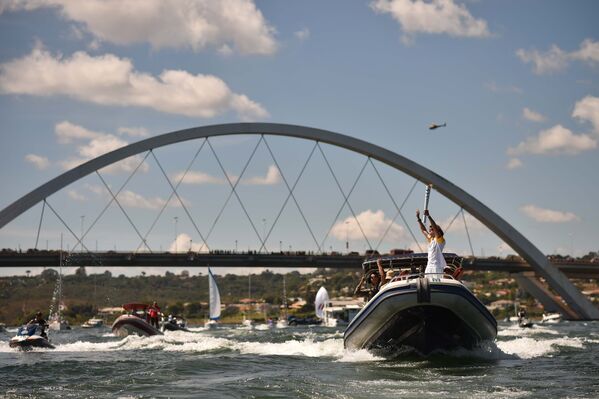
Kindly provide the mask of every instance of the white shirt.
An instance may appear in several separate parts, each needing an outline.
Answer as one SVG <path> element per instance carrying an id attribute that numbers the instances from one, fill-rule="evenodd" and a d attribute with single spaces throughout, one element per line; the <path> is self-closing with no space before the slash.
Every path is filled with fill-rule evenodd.
<path id="1" fill-rule="evenodd" d="M 443 251 L 445 244 L 445 240 L 443 237 L 433 238 L 431 237 L 429 241 L 428 252 L 428 259 L 426 268 L 424 273 L 437 273 L 442 274 L 444 271 L 444 269 L 447 265 L 443 255 Z"/>

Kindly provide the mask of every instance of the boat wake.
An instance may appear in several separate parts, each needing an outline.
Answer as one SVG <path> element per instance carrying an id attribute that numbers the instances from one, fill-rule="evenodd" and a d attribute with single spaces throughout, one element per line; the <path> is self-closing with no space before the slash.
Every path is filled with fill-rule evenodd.
<path id="1" fill-rule="evenodd" d="M 160 350 L 166 352 L 178 352 L 197 353 L 209 356 L 219 356 L 224 353 L 237 353 L 243 355 L 316 357 L 331 358 L 338 362 L 374 362 L 389 359 L 389 356 L 381 357 L 366 350 L 349 350 L 344 348 L 341 334 L 337 332 L 333 333 L 297 332 L 283 335 L 275 333 L 273 337 L 258 334 L 247 336 L 232 333 L 222 336 L 207 333 L 202 329 L 197 332 L 172 331 L 162 336 L 141 337 L 129 336 L 117 340 L 114 336 L 110 341 L 98 342 L 79 341 L 68 343 L 55 343 L 54 353 Z M 529 359 L 554 355 L 562 350 L 582 349 L 586 346 L 599 344 L 597 337 L 557 337 L 558 331 L 547 328 L 525 329 L 518 329 L 519 336 L 510 326 L 500 332 L 498 342 L 487 342 L 472 350 L 458 349 L 447 351 L 436 351 L 430 355 L 487 360 L 500 360 Z M 16 352 L 5 342 L 0 342 L 0 352 Z M 33 352 L 44 352 L 48 349 L 35 348 Z M 108 335 L 102 335 L 106 340 Z"/>

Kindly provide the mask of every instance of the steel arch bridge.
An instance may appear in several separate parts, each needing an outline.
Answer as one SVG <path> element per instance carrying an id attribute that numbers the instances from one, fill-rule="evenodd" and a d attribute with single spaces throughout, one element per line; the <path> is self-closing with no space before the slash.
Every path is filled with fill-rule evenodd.
<path id="1" fill-rule="evenodd" d="M 531 265 L 535 272 L 546 280 L 550 287 L 558 293 L 580 319 L 599 319 L 599 311 L 568 279 L 565 275 L 548 261 L 545 255 L 525 237 L 498 215 L 474 197 L 436 173 L 394 152 L 359 139 L 325 130 L 295 125 L 267 123 L 235 123 L 198 127 L 172 132 L 142 140 L 100 156 L 70 170 L 40 186 L 0 211 L 0 229 L 17 217 L 49 196 L 76 181 L 98 170 L 132 156 L 164 146 L 195 139 L 232 135 L 268 135 L 304 139 L 330 144 L 374 159 L 415 178 L 426 184 L 432 184 L 436 190 L 468 212 L 486 226 L 512 248 Z"/>

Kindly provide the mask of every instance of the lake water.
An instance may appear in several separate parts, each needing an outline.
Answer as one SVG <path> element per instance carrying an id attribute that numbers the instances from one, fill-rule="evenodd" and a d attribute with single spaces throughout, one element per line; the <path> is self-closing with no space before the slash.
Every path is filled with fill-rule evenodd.
<path id="1" fill-rule="evenodd" d="M 56 332 L 50 337 L 57 349 L 19 352 L 9 347 L 7 342 L 14 330 L 0 335 L 0 395 L 7 398 L 34 397 L 52 398 L 85 397 L 89 398 L 208 397 L 398 398 L 434 397 L 453 398 L 507 398 L 550 397 L 599 398 L 599 322 L 564 322 L 556 325 L 541 325 L 531 329 L 524 329 L 501 323 L 497 342 L 477 350 L 435 354 L 424 358 L 414 356 L 398 359 L 378 358 L 366 351 L 353 352 L 344 350 L 341 330 L 318 327 L 299 327 L 270 330 L 231 328 L 209 331 L 197 327 L 191 332 L 167 332 L 165 336 L 116 338 L 107 329 L 95 330 L 75 329 L 69 332 Z"/>

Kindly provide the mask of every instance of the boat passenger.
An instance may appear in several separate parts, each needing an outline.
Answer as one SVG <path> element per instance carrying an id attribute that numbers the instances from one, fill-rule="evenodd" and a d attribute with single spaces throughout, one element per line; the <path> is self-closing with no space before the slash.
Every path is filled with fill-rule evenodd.
<path id="1" fill-rule="evenodd" d="M 156 301 L 154 301 L 152 305 L 152 306 L 149 307 L 148 312 L 149 320 L 151 325 L 157 327 L 155 328 L 159 328 L 159 323 L 158 318 L 161 311 L 160 307 L 158 306 Z"/>
<path id="2" fill-rule="evenodd" d="M 370 272 L 370 274 L 364 274 L 356 287 L 354 291 L 354 296 L 363 295 L 366 301 L 368 301 L 374 297 L 379 290 L 380 278 L 379 274 L 376 272 Z M 369 288 L 365 288 L 364 284 L 366 280 L 366 276 L 368 276 Z"/>
<path id="3" fill-rule="evenodd" d="M 381 259 L 377 259 L 377 264 L 381 281 L 379 289 L 383 287 L 383 286 L 391 281 L 394 277 L 395 272 L 391 269 L 385 272 L 384 268 L 383 268 Z"/>
<path id="4" fill-rule="evenodd" d="M 419 226 L 421 230 L 428 242 L 428 256 L 427 265 L 425 270 L 425 274 L 431 273 L 432 274 L 443 274 L 444 270 L 447 265 L 443 254 L 443 250 L 445 245 L 445 241 L 442 229 L 438 226 L 430 215 L 428 210 L 424 210 L 424 215 L 427 216 L 430 222 L 430 228 L 428 232 L 420 217 L 420 213 L 417 209 L 416 214 Z"/>
<path id="5" fill-rule="evenodd" d="M 38 324 L 40 328 L 40 336 L 44 338 L 47 338 L 47 333 L 46 335 L 45 329 L 48 325 L 47 321 L 43 318 L 42 312 L 37 311 L 39 312 L 36 313 L 36 317 L 28 322 L 27 326 Z"/>

